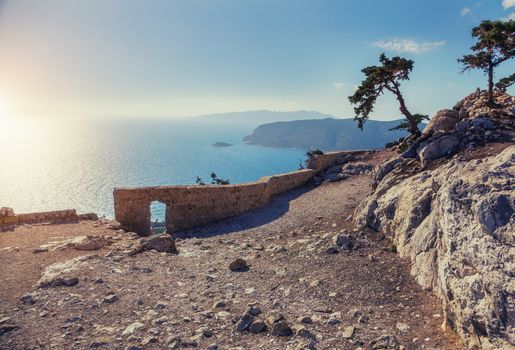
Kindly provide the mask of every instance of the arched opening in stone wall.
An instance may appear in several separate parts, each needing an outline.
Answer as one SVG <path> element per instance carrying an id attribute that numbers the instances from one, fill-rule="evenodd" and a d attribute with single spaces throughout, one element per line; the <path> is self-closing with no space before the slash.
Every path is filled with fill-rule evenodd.
<path id="1" fill-rule="evenodd" d="M 152 233 L 155 234 L 166 233 L 166 204 L 158 201 L 152 201 L 150 205 L 151 221 L 150 228 Z"/>

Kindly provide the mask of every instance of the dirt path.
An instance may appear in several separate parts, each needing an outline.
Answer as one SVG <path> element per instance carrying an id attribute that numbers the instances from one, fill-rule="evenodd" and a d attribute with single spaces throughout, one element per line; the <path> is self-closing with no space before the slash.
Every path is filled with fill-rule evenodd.
<path id="1" fill-rule="evenodd" d="M 14 302 L 2 295 L 0 313 L 12 319 L 7 321 L 20 327 L 0 337 L 0 349 L 87 349 L 91 348 L 126 349 L 198 348 L 203 349 L 328 349 L 460 349 L 459 340 L 453 335 L 444 333 L 440 327 L 443 320 L 440 306 L 430 292 L 422 291 L 409 275 L 409 265 L 388 249 L 388 241 L 379 234 L 362 230 L 353 230 L 348 217 L 368 190 L 370 176 L 361 175 L 336 183 L 328 183 L 315 188 L 304 187 L 276 197 L 268 207 L 200 229 L 182 233 L 177 240 L 178 255 L 150 251 L 130 257 L 121 249 L 85 261 L 82 267 L 67 274 L 80 279 L 76 286 L 39 289 L 33 293 L 31 303 Z M 269 328 L 266 332 L 255 334 L 235 331 L 249 304 L 258 306 L 260 313 L 254 307 L 254 321 L 263 319 Z M 352 234 L 355 249 L 331 254 L 326 250 L 334 246 L 334 236 L 347 232 Z M 295 335 L 279 337 L 271 334 L 279 314 Z M 90 233 L 107 232 L 104 224 L 94 227 L 92 223 L 65 226 L 68 233 L 87 227 Z M 227 266 L 237 258 L 244 258 L 250 266 L 247 272 L 231 272 Z M 32 265 L 46 253 L 26 255 L 27 264 Z M 369 161 L 375 163 L 387 155 L 377 154 Z M 38 269 L 27 269 L 33 280 Z M 15 278 L 9 279 L 11 286 Z"/>

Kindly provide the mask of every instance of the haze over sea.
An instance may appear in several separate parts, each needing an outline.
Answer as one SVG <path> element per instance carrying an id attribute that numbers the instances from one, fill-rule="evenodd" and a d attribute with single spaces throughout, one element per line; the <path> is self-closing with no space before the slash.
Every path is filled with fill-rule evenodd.
<path id="1" fill-rule="evenodd" d="M 247 125 L 233 125 L 221 123 L 180 120 L 125 120 L 123 121 L 87 122 L 68 124 L 40 124 L 30 123 L 11 126 L 12 130 L 0 140 L 0 206 L 11 206 L 17 213 L 75 208 L 81 213 L 93 212 L 110 218 L 114 217 L 112 191 L 116 187 L 194 184 L 198 175 L 208 182 L 212 170 L 221 178 L 229 178 L 232 184 L 256 180 L 262 176 L 292 171 L 299 167 L 299 159 L 305 159 L 303 150 L 267 148 L 242 144 L 241 139 L 253 130 Z M 218 141 L 233 143 L 233 147 L 219 148 L 211 145 Z M 165 216 L 161 208 L 153 208 L 153 218 L 161 219 Z"/>

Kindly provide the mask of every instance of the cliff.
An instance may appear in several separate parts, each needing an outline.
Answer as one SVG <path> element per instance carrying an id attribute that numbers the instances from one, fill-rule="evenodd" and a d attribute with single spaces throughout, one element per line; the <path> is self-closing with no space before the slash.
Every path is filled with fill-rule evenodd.
<path id="1" fill-rule="evenodd" d="M 412 259 L 411 272 L 421 286 L 434 292 L 442 302 L 446 323 L 458 333 L 469 349 L 512 349 L 515 344 L 514 316 L 515 312 L 515 286 L 513 277 L 515 250 L 515 183 L 515 151 L 513 125 L 515 110 L 515 97 L 507 95 L 498 95 L 496 101 L 502 107 L 493 109 L 486 106 L 486 94 L 477 91 L 463 100 L 452 110 L 444 110 L 437 113 L 418 142 L 400 156 L 382 165 L 376 173 L 373 192 L 360 204 L 354 216 L 357 225 L 366 225 L 383 232 L 392 238 L 400 255 Z"/>
<path id="2" fill-rule="evenodd" d="M 366 124 L 363 130 L 357 129 L 356 122 L 352 119 L 342 119 L 324 118 L 326 119 L 308 120 L 299 120 L 284 122 L 279 122 L 264 124 L 257 127 L 252 133 L 244 138 L 244 142 L 270 147 L 279 147 L 298 148 L 307 150 L 314 149 L 320 149 L 326 151 L 330 150 L 371 149 L 383 148 L 386 143 L 396 140 L 400 137 L 406 136 L 406 132 L 400 131 L 389 131 L 389 129 L 398 125 L 400 121 L 383 121 L 369 120 Z"/>

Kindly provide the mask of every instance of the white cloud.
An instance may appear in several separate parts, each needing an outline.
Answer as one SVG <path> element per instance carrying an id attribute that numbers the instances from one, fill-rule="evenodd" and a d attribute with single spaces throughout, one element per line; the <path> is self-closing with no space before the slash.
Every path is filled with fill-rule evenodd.
<path id="1" fill-rule="evenodd" d="M 354 91 L 358 90 L 359 86 L 360 85 L 354 84 L 352 87 L 353 91 Z"/>
<path id="2" fill-rule="evenodd" d="M 515 7 L 515 0 L 503 0 L 502 4 L 504 8 L 504 9 L 508 9 L 512 7 Z"/>
<path id="3" fill-rule="evenodd" d="M 393 51 L 401 53 L 423 53 L 428 51 L 433 50 L 445 45 L 446 41 L 426 42 L 419 43 L 410 39 L 406 39 L 394 38 L 394 39 L 387 41 L 382 40 L 372 43 L 373 46 L 379 47 L 386 50 Z"/>
<path id="4" fill-rule="evenodd" d="M 461 16 L 465 16 L 469 14 L 471 11 L 471 9 L 467 7 L 464 7 L 461 11 L 461 13 L 460 11 Z"/>
<path id="5" fill-rule="evenodd" d="M 333 86 L 335 90 L 341 90 L 345 85 L 345 83 L 341 82 L 336 82 L 331 85 Z"/>

